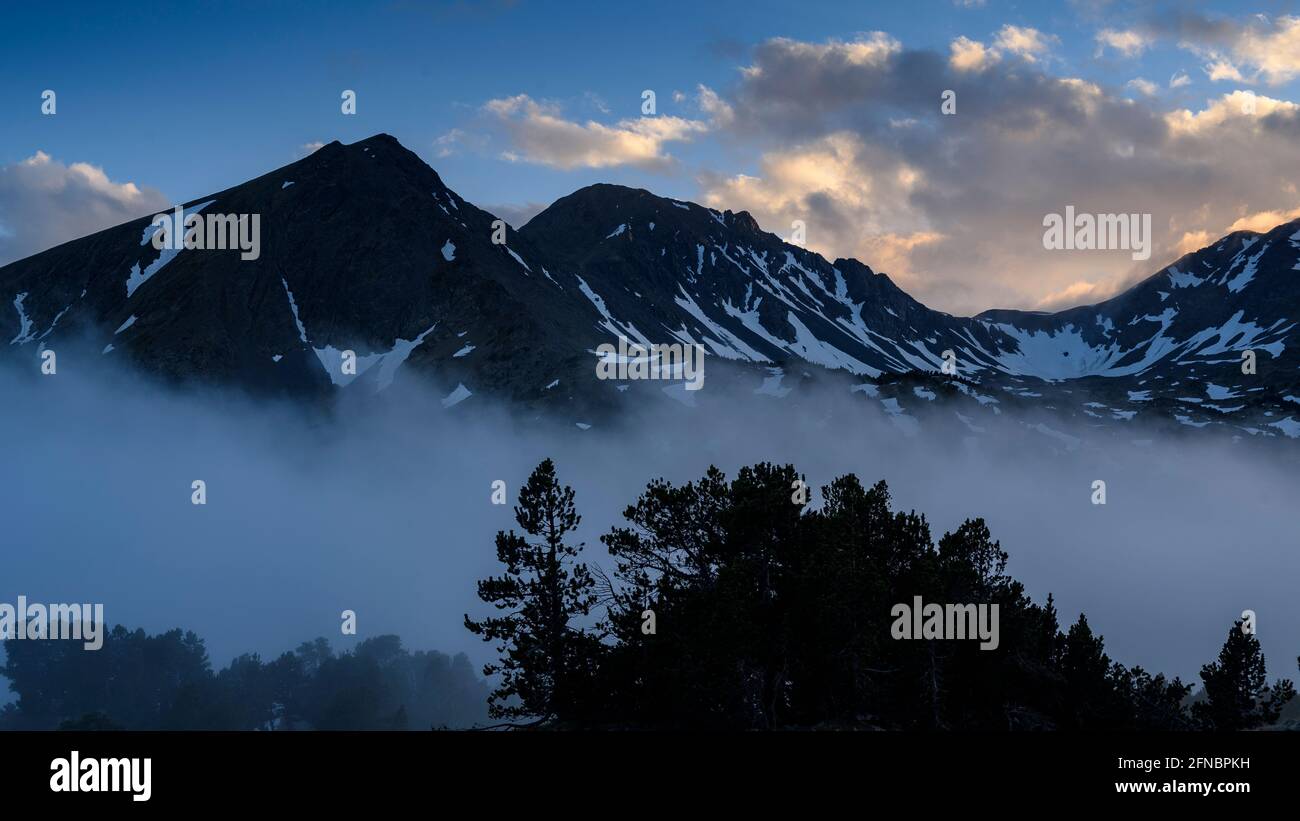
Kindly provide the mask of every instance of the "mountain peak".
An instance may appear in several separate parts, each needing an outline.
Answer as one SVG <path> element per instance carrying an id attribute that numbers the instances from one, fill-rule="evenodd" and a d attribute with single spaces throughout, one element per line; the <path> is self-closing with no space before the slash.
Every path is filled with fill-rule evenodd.
<path id="1" fill-rule="evenodd" d="M 763 231 L 758 223 L 750 213 L 744 210 L 734 213 L 729 210 L 725 212 L 727 216 L 731 217 L 736 226 L 752 233 L 758 233 Z"/>
<path id="2" fill-rule="evenodd" d="M 339 355 L 350 350 L 362 360 L 375 390 L 386 386 L 398 368 L 456 394 L 495 394 L 532 404 L 621 402 L 621 390 L 592 378 L 591 352 L 611 338 L 703 345 L 715 357 L 770 382 L 782 368 L 819 366 L 857 379 L 942 368 L 948 351 L 958 354 L 960 375 L 988 382 L 979 404 L 996 406 L 993 384 L 1023 398 L 1023 381 L 1112 376 L 1091 388 L 1088 416 L 1125 421 L 1145 408 L 1176 409 L 1189 426 L 1220 422 L 1247 431 L 1290 424 L 1300 352 L 1293 334 L 1300 219 L 1261 233 L 1239 231 L 1176 261 L 1129 291 L 1100 304 L 1054 313 L 991 311 L 969 320 L 929 309 L 857 259 L 827 259 L 762 229 L 749 211 L 719 210 L 618 184 L 592 184 L 556 201 L 500 244 L 490 215 L 448 189 L 429 165 L 387 133 L 350 143 L 332 142 L 304 159 L 189 204 L 219 214 L 258 215 L 263 243 L 247 260 L 230 245 L 165 253 L 149 244 L 147 217 L 0 267 L 0 336 L 11 351 L 93 338 L 106 358 L 129 358 L 152 374 L 304 394 L 344 386 Z M 1238 404 L 1192 401 L 1182 384 L 1209 373 Z M 1260 386 L 1242 379 L 1235 359 L 1245 349 L 1258 353 Z"/>
<path id="3" fill-rule="evenodd" d="M 380 132 L 349 145 L 358 146 L 371 145 L 383 143 L 392 145 L 401 146 L 401 142 L 388 133 Z"/>

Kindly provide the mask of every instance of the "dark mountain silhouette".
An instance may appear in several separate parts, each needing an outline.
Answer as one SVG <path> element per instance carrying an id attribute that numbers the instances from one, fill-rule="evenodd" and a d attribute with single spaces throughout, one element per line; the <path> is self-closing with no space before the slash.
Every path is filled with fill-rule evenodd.
<path id="1" fill-rule="evenodd" d="M 1261 234 L 1238 232 L 1179 260 L 1112 300 L 1050 314 L 996 309 L 967 319 L 932 310 L 911 298 L 884 275 L 851 258 L 832 261 L 763 231 L 748 213 L 715 210 L 620 186 L 595 184 L 560 199 L 520 229 L 502 234 L 491 216 L 448 189 L 435 171 L 387 134 L 348 145 L 333 142 L 308 157 L 238 186 L 186 203 L 187 213 L 260 215 L 260 257 L 242 260 L 238 250 L 155 250 L 148 216 L 0 267 L 0 334 L 16 357 L 92 339 L 96 356 L 125 359 L 166 380 L 205 382 L 297 396 L 326 396 L 337 390 L 380 392 L 396 378 L 427 382 L 445 393 L 447 406 L 497 397 L 520 409 L 562 409 L 576 418 L 595 418 L 660 392 L 665 385 L 630 385 L 595 379 L 596 347 L 624 336 L 635 343 L 700 343 L 708 354 L 709 382 L 787 401 L 803 381 L 838 382 L 895 414 L 939 400 L 956 402 L 979 414 L 1028 404 L 1117 430 L 1136 417 L 1260 438 L 1300 436 L 1299 347 L 1293 343 L 1300 300 L 1300 220 Z M 342 370 L 342 351 L 357 354 L 356 377 Z M 1250 349 L 1256 358 L 1256 374 L 1242 373 L 1242 354 Z M 949 350 L 960 380 L 940 373 Z"/>

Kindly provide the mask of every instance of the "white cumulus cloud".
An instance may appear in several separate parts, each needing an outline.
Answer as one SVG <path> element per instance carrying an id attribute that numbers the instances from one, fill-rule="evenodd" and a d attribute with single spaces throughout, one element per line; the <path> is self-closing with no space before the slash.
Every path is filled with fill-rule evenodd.
<path id="1" fill-rule="evenodd" d="M 19 162 L 0 167 L 0 265 L 103 229 L 162 210 L 170 203 L 161 192 L 129 182 L 113 182 L 100 167 L 85 162 L 63 163 L 38 150 L 33 156 Z"/>
<path id="2" fill-rule="evenodd" d="M 672 162 L 665 150 L 666 143 L 689 140 L 709 130 L 708 123 L 669 115 L 647 116 L 624 119 L 610 125 L 594 121 L 581 122 L 565 119 L 555 105 L 539 102 L 524 94 L 487 101 L 483 109 L 508 135 L 511 147 L 502 154 L 505 159 L 539 164 L 567 170 L 579 168 L 599 168 L 627 165 L 661 169 Z M 724 104 L 713 99 L 714 115 L 720 114 Z"/>

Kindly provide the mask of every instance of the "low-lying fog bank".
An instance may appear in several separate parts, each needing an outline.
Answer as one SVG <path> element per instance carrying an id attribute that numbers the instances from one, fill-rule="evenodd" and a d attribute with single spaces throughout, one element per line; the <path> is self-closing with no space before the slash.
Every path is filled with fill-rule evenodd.
<path id="1" fill-rule="evenodd" d="M 60 375 L 35 379 L 0 370 L 0 420 L 8 434 L 0 482 L 7 515 L 0 601 L 102 602 L 107 620 L 155 632 L 180 625 L 204 637 L 217 667 L 246 650 L 273 656 L 317 635 L 348 647 L 339 632 L 341 610 L 356 610 L 360 637 L 397 632 L 410 648 L 464 651 L 484 662 L 490 650 L 462 627 L 462 613 L 484 614 L 473 581 L 498 570 L 492 545 L 495 531 L 514 526 L 511 506 L 491 505 L 492 481 L 505 480 L 511 498 L 538 461 L 549 456 L 576 493 L 589 560 L 610 567 L 598 540 L 651 477 L 687 482 L 715 463 L 729 474 L 756 461 L 793 462 L 817 489 L 842 472 L 889 482 L 896 506 L 925 512 L 936 538 L 968 517 L 983 516 L 1012 559 L 1008 569 L 1038 602 L 1053 592 L 1065 627 L 1084 610 L 1115 660 L 1194 680 L 1201 665 L 1215 658 L 1230 623 L 1245 609 L 1255 610 L 1271 676 L 1293 676 L 1300 647 L 1300 553 L 1294 543 L 1292 500 L 1300 497 L 1300 478 L 1261 452 L 1219 443 L 1154 438 L 1148 445 L 1054 427 L 1087 440 L 1076 450 L 1006 419 L 976 437 L 938 409 L 909 436 L 863 396 L 828 392 L 797 405 L 765 397 L 712 395 L 695 410 L 648 408 L 614 429 L 524 425 L 475 398 L 446 413 L 437 397 L 396 383 L 381 403 L 344 403 L 328 418 L 288 405 L 161 389 L 120 374 Z M 206 482 L 207 505 L 191 504 L 193 481 Z M 1106 505 L 1092 504 L 1094 480 L 1106 482 Z"/>

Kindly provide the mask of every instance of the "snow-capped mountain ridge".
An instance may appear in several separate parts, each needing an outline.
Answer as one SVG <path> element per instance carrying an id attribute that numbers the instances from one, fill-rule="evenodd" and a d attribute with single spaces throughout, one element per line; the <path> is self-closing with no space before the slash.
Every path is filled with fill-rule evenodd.
<path id="1" fill-rule="evenodd" d="M 1240 352 L 1255 350 L 1259 366 L 1285 379 L 1288 371 L 1294 371 L 1296 351 L 1287 344 L 1300 316 L 1295 297 L 1300 284 L 1297 273 L 1300 221 L 1280 225 L 1264 235 L 1240 231 L 1224 237 L 1214 245 L 1188 255 L 1108 301 L 1051 314 L 991 310 L 976 317 L 1016 338 L 1022 349 L 1049 348 L 1012 365 L 1018 372 L 1050 379 L 1090 376 L 1129 376 L 1150 371 L 1157 366 L 1186 366 L 1222 364 L 1223 357 L 1235 354 L 1234 362 L 1240 365 Z M 1068 367 L 1045 368 L 1052 356 L 1072 351 L 1079 353 Z"/>
<path id="2" fill-rule="evenodd" d="M 68 243 L 0 269 L 0 332 L 14 355 L 88 336 L 106 349 L 100 356 L 126 359 L 163 378 L 235 384 L 251 390 L 324 395 L 336 390 L 380 390 L 400 378 L 431 381 L 456 400 L 484 394 L 527 406 L 566 406 L 588 415 L 636 396 L 594 377 L 595 349 L 621 335 L 635 342 L 699 344 L 728 373 L 751 374 L 759 395 L 782 399 L 796 389 L 795 371 L 842 376 L 857 386 L 899 374 L 940 372 L 947 350 L 955 354 L 959 393 L 983 409 L 996 409 L 999 397 L 1035 401 L 1113 423 L 1155 412 L 1193 426 L 1209 421 L 1265 431 L 1300 408 L 1283 397 L 1300 395 L 1300 347 L 1292 343 L 1300 316 L 1300 220 L 1261 234 L 1237 232 L 1182 258 L 1109 301 L 1053 313 L 995 310 L 965 319 L 927 308 L 857 259 L 829 260 L 762 230 L 749 213 L 718 210 L 621 186 L 595 184 L 560 199 L 500 243 L 496 218 L 449 190 L 434 170 L 386 134 L 349 145 L 332 143 L 296 163 L 188 204 L 227 214 L 260 213 L 264 249 L 255 262 L 231 252 L 152 249 L 147 217 Z M 1246 400 L 1241 410 L 1190 389 L 1207 384 Z M 934 402 L 934 389 L 919 389 L 877 401 Z M 357 374 L 339 373 L 345 350 L 356 354 Z M 1256 374 L 1242 374 L 1242 353 L 1256 357 Z"/>

